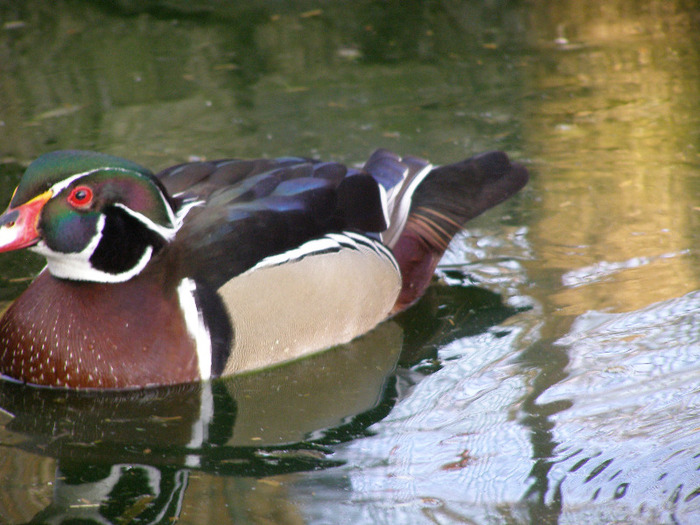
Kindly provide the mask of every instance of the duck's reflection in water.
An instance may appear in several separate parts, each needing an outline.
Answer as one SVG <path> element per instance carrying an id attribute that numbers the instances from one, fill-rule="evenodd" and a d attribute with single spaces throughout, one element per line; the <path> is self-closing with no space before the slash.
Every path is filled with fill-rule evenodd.
<path id="1" fill-rule="evenodd" d="M 138 523 L 160 523 L 179 518 L 191 471 L 251 478 L 332 467 L 339 463 L 332 458 L 333 445 L 363 436 L 371 424 L 383 418 L 393 407 L 401 391 L 430 370 L 437 347 L 463 335 L 481 332 L 515 313 L 515 309 L 503 305 L 496 294 L 470 287 L 432 287 L 422 302 L 397 320 L 384 323 L 359 339 L 313 357 L 263 371 L 205 383 L 131 391 L 70 391 L 31 387 L 0 380 L 0 407 L 5 413 L 3 444 L 57 460 L 52 503 L 34 516 L 33 523 L 120 523 L 138 519 Z M 284 494 L 266 495 L 283 501 Z M 430 319 L 429 326 L 423 326 L 419 319 Z M 400 374 L 395 373 L 400 358 L 402 364 Z M 411 369 L 418 361 L 428 365 Z"/>

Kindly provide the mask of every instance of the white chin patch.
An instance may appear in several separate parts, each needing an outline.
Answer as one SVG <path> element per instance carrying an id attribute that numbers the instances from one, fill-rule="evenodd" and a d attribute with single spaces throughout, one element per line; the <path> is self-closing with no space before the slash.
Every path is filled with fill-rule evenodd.
<path id="1" fill-rule="evenodd" d="M 49 271 L 54 277 L 76 281 L 85 281 L 105 283 L 114 283 L 125 282 L 141 272 L 151 259 L 154 250 L 150 245 L 145 249 L 137 264 L 126 272 L 114 274 L 95 269 L 89 262 L 101 239 L 105 221 L 105 217 L 101 215 L 97 225 L 97 233 L 90 242 L 81 252 L 73 253 L 56 252 L 50 248 L 42 241 L 29 249 L 41 255 L 46 258 Z"/>
<path id="2" fill-rule="evenodd" d="M 54 277 L 76 281 L 85 281 L 105 283 L 118 283 L 127 281 L 141 272 L 151 259 L 153 251 L 151 246 L 147 247 L 136 265 L 126 272 L 114 274 L 95 269 L 89 261 L 92 251 L 87 252 L 87 248 L 81 252 L 67 254 L 52 251 L 43 241 L 30 249 L 46 258 L 48 270 Z"/>

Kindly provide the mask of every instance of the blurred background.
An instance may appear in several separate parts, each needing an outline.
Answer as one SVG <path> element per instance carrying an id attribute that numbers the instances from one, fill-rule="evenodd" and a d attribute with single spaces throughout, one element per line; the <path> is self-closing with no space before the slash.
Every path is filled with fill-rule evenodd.
<path id="1" fill-rule="evenodd" d="M 6 384 L 0 392 L 0 523 L 88 521 L 119 523 L 412 523 L 697 523 L 700 518 L 700 250 L 700 7 L 695 0 L 563 0 L 255 1 L 102 0 L 0 1 L 0 202 L 7 203 L 25 167 L 40 154 L 57 149 L 90 149 L 123 156 L 157 170 L 192 159 L 300 155 L 360 164 L 379 146 L 446 164 L 489 149 L 501 149 L 530 169 L 532 182 L 514 198 L 477 219 L 454 241 L 425 300 L 364 343 L 355 360 L 336 350 L 293 368 L 215 385 L 215 413 L 227 416 L 202 421 L 202 389 L 176 393 L 212 438 L 164 446 L 174 414 L 159 403 L 174 393 L 108 401 L 93 419 L 94 401 Z M 0 300 L 5 307 L 29 284 L 44 262 L 22 252 L 0 256 Z M 132 432 L 105 430 L 118 412 Z M 292 383 L 299 389 L 274 399 L 269 393 Z"/>

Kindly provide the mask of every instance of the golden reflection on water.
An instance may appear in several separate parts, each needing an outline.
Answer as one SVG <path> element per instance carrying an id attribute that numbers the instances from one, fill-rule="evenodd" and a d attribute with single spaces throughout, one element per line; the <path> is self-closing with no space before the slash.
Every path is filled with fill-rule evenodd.
<path id="1" fill-rule="evenodd" d="M 563 288 L 548 296 L 556 314 L 577 315 L 591 309 L 634 310 L 657 301 L 679 296 L 699 287 L 700 279 L 693 239 L 700 220 L 697 184 L 692 188 L 699 159 L 696 128 L 700 118 L 697 101 L 700 97 L 699 57 L 690 24 L 683 22 L 660 2 L 651 2 L 648 10 L 623 10 L 629 2 L 614 2 L 604 8 L 599 6 L 592 8 L 599 16 L 592 16 L 580 2 L 547 15 L 561 19 L 545 59 L 529 67 L 529 89 L 531 93 L 523 120 L 537 175 L 533 183 L 541 200 L 538 220 L 533 224 L 530 239 L 538 254 L 538 269 L 561 270 Z M 575 28 L 575 33 L 567 39 L 565 27 Z"/>

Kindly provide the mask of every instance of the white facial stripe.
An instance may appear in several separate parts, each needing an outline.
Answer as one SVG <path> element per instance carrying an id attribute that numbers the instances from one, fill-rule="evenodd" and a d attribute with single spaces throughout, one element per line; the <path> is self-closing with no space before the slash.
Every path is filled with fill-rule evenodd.
<path id="1" fill-rule="evenodd" d="M 82 276 L 87 272 L 94 271 L 90 264 L 89 260 L 101 240 L 106 218 L 104 215 L 100 215 L 96 227 L 96 233 L 81 252 L 73 253 L 68 253 L 56 252 L 47 246 L 43 240 L 30 249 L 44 256 L 47 260 L 47 265 L 52 275 L 62 278 L 82 280 L 92 280 Z"/>
<path id="2" fill-rule="evenodd" d="M 147 246 L 136 265 L 127 271 L 119 274 L 112 274 L 92 267 L 90 260 L 101 240 L 106 218 L 100 213 L 96 229 L 96 234 L 82 251 L 77 253 L 70 253 L 56 252 L 49 248 L 43 240 L 30 249 L 46 257 L 49 270 L 53 276 L 72 280 L 111 283 L 124 282 L 139 274 L 149 262 L 153 254 L 153 247 Z M 182 223 L 182 219 L 177 220 L 172 228 L 160 226 L 147 217 L 134 211 L 120 203 L 113 205 L 119 208 L 167 241 L 173 240 Z M 128 170 L 120 168 L 102 168 L 76 174 L 54 185 L 50 190 L 55 195 L 64 190 L 75 181 L 99 171 L 109 170 L 127 173 L 134 173 Z M 165 197 L 160 194 L 170 218 L 174 220 L 175 216 Z"/>
<path id="3" fill-rule="evenodd" d="M 125 282 L 141 272 L 152 258 L 153 250 L 152 246 L 147 246 L 137 264 L 126 272 L 115 274 L 107 273 L 92 267 L 90 259 L 102 239 L 102 234 L 106 220 L 104 215 L 99 215 L 96 234 L 82 251 L 77 253 L 68 253 L 56 252 L 47 246 L 43 240 L 29 249 L 44 256 L 47 261 L 47 266 L 51 274 L 57 277 L 71 280 L 110 283 Z"/>
<path id="4" fill-rule="evenodd" d="M 172 240 L 175 236 L 179 228 L 179 226 L 171 228 L 164 227 L 157 224 L 147 217 L 135 211 L 120 203 L 117 203 L 113 206 L 120 209 L 143 224 L 149 229 L 168 241 Z"/>
<path id="5" fill-rule="evenodd" d="M 159 189 L 158 191 L 159 196 L 168 216 L 169 222 L 174 225 L 174 229 L 160 227 L 148 219 L 124 206 L 119 203 L 115 205 L 121 207 L 133 216 L 140 220 L 149 226 L 149 228 L 158 233 L 166 239 L 171 240 L 181 225 L 185 215 L 194 204 L 187 206 L 180 210 L 176 216 L 168 201 Z M 134 171 L 122 168 L 114 167 L 103 167 L 75 174 L 53 185 L 50 190 L 55 197 L 58 194 L 72 184 L 74 181 L 100 171 L 111 171 L 123 173 L 135 173 Z"/>
<path id="6" fill-rule="evenodd" d="M 211 342 L 211 337 L 202 316 L 197 307 L 194 294 L 196 289 L 196 283 L 191 279 L 185 279 L 182 280 L 177 289 L 178 296 L 185 323 L 188 331 L 194 340 L 198 359 L 201 379 L 206 380 L 210 379 L 211 375 L 212 351 Z"/>
<path id="7" fill-rule="evenodd" d="M 152 246 L 147 246 L 137 264 L 126 272 L 115 274 L 107 273 L 92 267 L 89 261 L 90 254 L 86 254 L 87 248 L 79 253 L 66 254 L 52 251 L 43 241 L 29 249 L 47 258 L 47 266 L 51 274 L 56 277 L 77 281 L 85 281 L 107 283 L 118 283 L 127 281 L 141 272 L 151 259 L 153 251 Z"/>
<path id="8" fill-rule="evenodd" d="M 135 173 L 132 171 L 127 169 L 114 167 L 103 167 L 75 174 L 54 184 L 50 189 L 50 190 L 54 196 L 58 194 L 74 182 L 74 181 L 100 171 L 114 171 L 126 173 Z"/>

